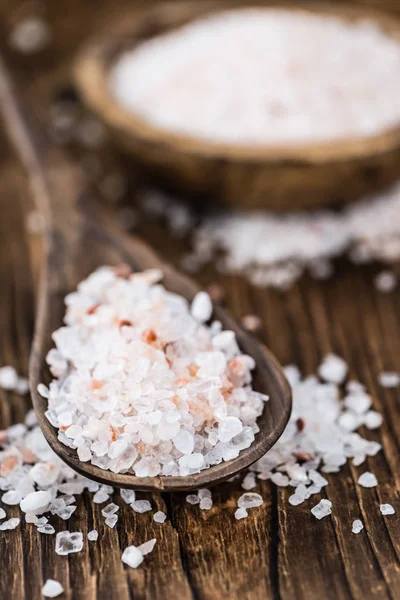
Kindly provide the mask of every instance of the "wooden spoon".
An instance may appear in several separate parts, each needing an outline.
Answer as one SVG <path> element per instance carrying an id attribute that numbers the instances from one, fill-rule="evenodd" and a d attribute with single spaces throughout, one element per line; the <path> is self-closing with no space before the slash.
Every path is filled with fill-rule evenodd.
<path id="1" fill-rule="evenodd" d="M 58 441 L 57 430 L 46 419 L 47 401 L 37 393 L 38 383 L 51 379 L 44 357 L 52 346 L 51 333 L 62 324 L 65 295 L 75 289 L 78 283 L 102 264 L 115 265 L 126 262 L 136 271 L 159 267 L 164 273 L 164 284 L 166 288 L 191 300 L 199 289 L 194 282 L 165 263 L 145 244 L 135 237 L 124 233 L 85 188 L 79 169 L 68 160 L 60 149 L 51 146 L 33 123 L 29 124 L 4 67 L 0 60 L 0 109 L 10 138 L 28 174 L 37 206 L 45 218 L 44 247 L 45 258 L 40 289 L 35 333 L 30 363 L 30 379 L 32 399 L 40 427 L 52 449 L 73 469 L 85 476 L 103 483 L 131 489 L 176 491 L 197 489 L 215 484 L 231 477 L 246 468 L 266 453 L 280 437 L 288 421 L 291 409 L 291 392 L 280 365 L 269 351 L 248 334 L 220 307 L 214 307 L 214 317 L 222 322 L 224 328 L 235 331 L 241 350 L 252 356 L 256 362 L 254 388 L 271 396 L 258 422 L 260 430 L 251 446 L 241 452 L 238 458 L 217 465 L 190 476 L 162 476 L 141 478 L 128 473 L 115 474 L 79 460 L 76 451 Z"/>

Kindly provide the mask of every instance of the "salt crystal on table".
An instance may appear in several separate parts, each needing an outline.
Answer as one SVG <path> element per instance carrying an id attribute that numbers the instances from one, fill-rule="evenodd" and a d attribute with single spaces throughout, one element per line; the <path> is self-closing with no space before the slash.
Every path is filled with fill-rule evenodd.
<path id="1" fill-rule="evenodd" d="M 289 478 L 285 475 L 283 473 L 277 472 L 271 475 L 271 480 L 274 484 L 278 486 L 285 487 L 289 485 Z"/>
<path id="2" fill-rule="evenodd" d="M 363 393 L 359 393 L 353 394 L 353 393 L 346 396 L 344 400 L 344 406 L 355 413 L 359 415 L 363 414 L 368 411 L 372 403 L 371 398 L 368 394 Z"/>
<path id="3" fill-rule="evenodd" d="M 37 518 L 36 523 L 35 521 L 35 526 L 39 528 L 40 527 L 41 527 L 48 523 L 48 519 L 47 518 L 43 516 L 44 517 Z"/>
<path id="4" fill-rule="evenodd" d="M 104 517 L 108 517 L 114 514 L 119 510 L 119 506 L 114 503 L 110 503 L 101 510 L 102 514 Z"/>
<path id="5" fill-rule="evenodd" d="M 0 524 L 0 530 L 2 531 L 15 529 L 19 524 L 20 523 L 20 519 L 18 518 L 10 518 L 10 519 Z"/>
<path id="6" fill-rule="evenodd" d="M 136 500 L 130 505 L 135 512 L 140 513 L 144 513 L 152 510 L 151 504 L 149 501 L 145 500 Z"/>
<path id="7" fill-rule="evenodd" d="M 205 292 L 199 292 L 194 298 L 191 305 L 191 313 L 194 318 L 199 322 L 204 323 L 208 321 L 211 317 L 213 309 L 212 303 L 209 295 Z"/>
<path id="8" fill-rule="evenodd" d="M 395 510 L 391 504 L 381 504 L 380 507 L 380 511 L 382 514 L 383 515 L 390 515 L 395 514 Z"/>
<path id="9" fill-rule="evenodd" d="M 53 598 L 57 597 L 58 596 L 64 592 L 64 589 L 62 585 L 57 581 L 52 579 L 48 579 L 42 588 L 42 593 L 44 597 Z"/>
<path id="10" fill-rule="evenodd" d="M 89 541 L 97 541 L 99 535 L 97 530 L 91 530 L 87 535 Z"/>
<path id="11" fill-rule="evenodd" d="M 378 377 L 378 381 L 381 386 L 385 388 L 394 388 L 399 386 L 400 384 L 400 373 L 396 372 L 381 372 Z"/>
<path id="12" fill-rule="evenodd" d="M 12 47 L 24 54 L 28 54 L 40 51 L 48 44 L 50 37 L 50 30 L 48 24 L 43 20 L 37 17 L 27 17 L 16 24 L 12 32 L 11 33 L 9 42 Z"/>
<path id="13" fill-rule="evenodd" d="M 154 514 L 153 519 L 154 521 L 158 523 L 164 523 L 167 517 L 165 513 L 161 511 L 158 511 Z"/>
<path id="14" fill-rule="evenodd" d="M 77 508 L 78 507 L 74 505 L 72 506 L 67 506 L 56 511 L 53 513 L 55 514 L 64 520 L 68 520 L 70 518 Z"/>
<path id="15" fill-rule="evenodd" d="M 248 491 L 256 487 L 256 478 L 255 473 L 251 472 L 249 472 L 244 478 L 241 484 L 242 489 Z"/>
<path id="16" fill-rule="evenodd" d="M 378 482 L 376 478 L 373 474 L 369 472 L 365 472 L 359 477 L 358 482 L 362 487 L 369 488 L 377 486 Z"/>
<path id="17" fill-rule="evenodd" d="M 138 547 L 138 549 L 141 553 L 144 556 L 152 552 L 156 543 L 156 539 L 154 538 L 144 543 Z"/>
<path id="18" fill-rule="evenodd" d="M 123 551 L 121 558 L 123 562 L 132 568 L 137 568 L 143 561 L 143 556 L 141 552 L 137 547 L 133 546 L 129 546 Z"/>
<path id="19" fill-rule="evenodd" d="M 228 416 L 223 420 L 219 423 L 218 432 L 218 439 L 222 442 L 231 442 L 232 438 L 239 434 L 243 429 L 243 425 L 240 419 L 236 417 L 232 416 Z"/>
<path id="20" fill-rule="evenodd" d="M 119 515 L 113 514 L 111 515 L 105 519 L 105 523 L 108 527 L 113 528 L 116 524 L 118 520 L 118 516 Z"/>
<path id="21" fill-rule="evenodd" d="M 56 534 L 56 553 L 60 555 L 68 555 L 69 553 L 73 553 L 80 552 L 83 547 L 83 534 L 80 532 L 75 532 L 63 531 Z"/>
<path id="22" fill-rule="evenodd" d="M 4 519 L 6 517 L 6 513 L 3 508 L 0 508 L 0 519 Z"/>
<path id="23" fill-rule="evenodd" d="M 364 423 L 367 428 L 371 430 L 378 428 L 382 425 L 383 420 L 383 416 L 379 413 L 374 411 L 369 411 L 365 416 Z"/>
<path id="24" fill-rule="evenodd" d="M 352 526 L 352 532 L 356 534 L 358 534 L 364 527 L 363 522 L 362 524 L 361 520 L 356 519 L 358 520 L 354 520 Z"/>
<path id="25" fill-rule="evenodd" d="M 397 277 L 395 273 L 391 271 L 383 271 L 375 277 L 374 282 L 375 288 L 379 291 L 384 293 L 388 293 L 392 291 L 396 288 L 398 282 Z"/>
<path id="26" fill-rule="evenodd" d="M 348 368 L 347 363 L 343 359 L 338 356 L 334 354 L 329 354 L 325 356 L 318 370 L 318 373 L 322 379 L 331 383 L 342 384 L 347 374 Z"/>
<path id="27" fill-rule="evenodd" d="M 332 512 L 332 504 L 329 500 L 325 499 L 322 499 L 318 504 L 311 509 L 311 513 L 319 520 L 331 514 Z"/>
<path id="28" fill-rule="evenodd" d="M 108 493 L 107 493 L 103 490 L 100 489 L 93 497 L 93 501 L 96 503 L 101 503 L 105 502 L 110 499 L 108 498 L 110 497 Z"/>
<path id="29" fill-rule="evenodd" d="M 212 498 L 212 494 L 210 490 L 207 488 L 203 488 L 199 489 L 197 494 L 199 499 L 201 500 L 205 498 Z"/>
<path id="30" fill-rule="evenodd" d="M 39 520 L 37 516 L 30 513 L 26 513 L 25 517 L 25 521 L 28 523 L 32 523 L 36 525 L 38 525 L 37 524 Z"/>
<path id="31" fill-rule="evenodd" d="M 237 504 L 239 508 L 249 509 L 258 507 L 263 504 L 263 499 L 260 494 L 251 492 L 247 492 L 239 497 Z"/>
<path id="32" fill-rule="evenodd" d="M 200 500 L 198 496 L 199 495 L 192 494 L 190 494 L 186 496 L 186 502 L 193 505 L 199 504 Z"/>
<path id="33" fill-rule="evenodd" d="M 50 535 L 55 533 L 55 530 L 53 526 L 49 524 L 46 524 L 38 528 L 38 532 L 46 534 L 50 534 Z"/>
<path id="34" fill-rule="evenodd" d="M 22 496 L 20 492 L 16 490 L 10 490 L 5 493 L 4 493 L 2 497 L 2 501 L 4 504 L 11 505 L 16 505 L 20 503 L 22 499 Z"/>
<path id="35" fill-rule="evenodd" d="M 47 511 L 49 505 L 52 500 L 52 494 L 48 491 L 39 491 L 35 492 L 32 492 L 25 497 L 20 503 L 20 507 L 23 512 L 30 513 L 38 515 L 42 514 Z"/>
<path id="36" fill-rule="evenodd" d="M 248 513 L 246 509 L 242 507 L 240 508 L 239 508 L 235 511 L 235 515 L 234 515 L 236 520 L 240 520 L 248 517 Z"/>
<path id="37" fill-rule="evenodd" d="M 49 396 L 49 391 L 48 387 L 43 384 L 44 383 L 39 383 L 37 387 L 37 390 L 40 395 L 44 398 L 48 398 Z"/>
<path id="38" fill-rule="evenodd" d="M 11 366 L 5 366 L 0 368 L 0 388 L 11 391 L 15 390 L 17 386 L 18 382 L 18 375 L 15 369 Z"/>
<path id="39" fill-rule="evenodd" d="M 304 496 L 297 493 L 293 494 L 289 497 L 289 503 L 294 506 L 296 506 L 302 504 L 305 500 L 306 499 Z"/>
<path id="40" fill-rule="evenodd" d="M 213 502 L 211 498 L 209 498 L 205 497 L 200 500 L 200 504 L 199 505 L 201 510 L 210 510 L 212 507 L 213 506 Z"/>
<path id="41" fill-rule="evenodd" d="M 125 489 L 121 488 L 120 491 L 121 498 L 128 504 L 130 504 L 135 501 L 136 495 L 135 491 L 133 490 Z"/>

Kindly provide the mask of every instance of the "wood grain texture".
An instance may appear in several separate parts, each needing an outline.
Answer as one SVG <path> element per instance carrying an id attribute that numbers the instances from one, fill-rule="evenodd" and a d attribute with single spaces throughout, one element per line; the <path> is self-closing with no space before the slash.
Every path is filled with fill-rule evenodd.
<path id="1" fill-rule="evenodd" d="M 398 600 L 400 585 L 400 470 L 398 457 L 400 446 L 400 390 L 384 390 L 377 385 L 377 374 L 383 370 L 400 370 L 400 289 L 386 296 L 373 289 L 372 280 L 378 266 L 357 268 L 339 260 L 334 278 L 323 283 L 304 278 L 287 293 L 257 290 L 239 277 L 221 277 L 210 266 L 198 278 L 202 285 L 216 280 L 225 287 L 228 306 L 237 317 L 256 312 L 264 320 L 260 337 L 283 363 L 296 362 L 305 373 L 313 373 L 322 355 L 333 349 L 350 363 L 351 375 L 366 384 L 372 393 L 374 407 L 384 414 L 385 421 L 378 431 L 361 433 L 382 443 L 384 450 L 361 467 L 346 466 L 339 474 L 330 475 L 325 494 L 334 503 L 333 516 L 318 523 L 309 512 L 316 500 L 299 507 L 288 506 L 289 491 L 275 488 L 265 481 L 256 488 L 265 498 L 264 506 L 253 510 L 249 519 L 236 522 L 233 517 L 236 501 L 241 492 L 239 482 L 219 486 L 214 495 L 214 507 L 208 512 L 187 504 L 182 494 L 143 495 L 169 514 L 165 525 L 156 525 L 149 514 L 137 515 L 128 510 L 116 494 L 115 501 L 121 505 L 119 525 L 113 530 L 104 527 L 100 508 L 84 495 L 66 528 L 85 531 L 98 527 L 102 541 L 85 546 L 85 552 L 64 558 L 54 554 L 54 537 L 38 534 L 33 528 L 23 525 L 15 531 L 0 533 L 1 600 L 39 600 L 41 585 L 50 576 L 63 582 L 68 600 L 130 600 L 134 599 L 209 600 L 327 600 Z M 38 268 L 42 257 L 40 238 L 25 233 L 24 216 L 32 207 L 27 180 L 0 131 L 0 341 L 0 364 L 13 364 L 26 375 L 32 333 Z M 79 43 L 92 31 L 132 3 L 124 0 L 62 0 L 45 2 L 46 14 L 52 25 L 54 41 L 50 49 L 26 58 L 10 52 L 15 72 L 24 78 L 26 96 L 45 123 L 50 97 L 66 79 L 67 69 Z M 144 225 L 140 232 L 167 258 L 177 263 L 185 244 L 170 237 L 162 225 Z M 129 543 L 139 544 L 154 536 L 159 540 L 154 551 L 138 570 L 128 570 L 120 561 L 121 550 Z M 27 400 L 0 390 L 0 426 L 20 421 L 29 405 Z M 132 196 L 135 188 L 136 173 L 107 143 L 101 152 L 102 175 L 122 169 L 129 175 Z M 0 39 L 6 39 L 13 15 L 21 3 L 10 0 L 1 0 Z M 373 489 L 361 489 L 356 483 L 358 476 L 367 469 L 376 474 L 380 485 Z M 365 0 L 365 4 L 381 9 L 384 5 L 400 14 L 400 4 L 394 0 Z M 383 519 L 378 509 L 381 502 L 389 502 L 397 508 L 397 514 Z M 356 536 L 351 533 L 351 522 L 358 517 L 364 521 L 365 529 Z M 80 161 L 84 153 L 73 145 L 69 153 Z M 19 514 L 16 508 L 5 507 L 10 517 Z M 65 522 L 53 521 L 57 530 L 61 530 Z"/>

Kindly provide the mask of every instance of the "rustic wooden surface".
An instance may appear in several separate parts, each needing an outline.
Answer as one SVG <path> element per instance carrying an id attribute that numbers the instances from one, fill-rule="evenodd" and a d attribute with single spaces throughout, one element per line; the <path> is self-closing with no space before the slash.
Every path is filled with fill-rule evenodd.
<path id="1" fill-rule="evenodd" d="M 228 305 L 236 316 L 257 312 L 264 320 L 260 336 L 283 363 L 296 362 L 306 374 L 313 372 L 323 354 L 332 350 L 340 354 L 350 363 L 351 375 L 367 385 L 373 396 L 374 407 L 385 415 L 381 430 L 363 433 L 383 444 L 383 450 L 366 465 L 378 477 L 379 487 L 363 490 L 355 482 L 365 468 L 346 465 L 340 474 L 328 475 L 329 485 L 324 491 L 334 505 L 333 516 L 318 522 L 310 514 L 312 499 L 299 507 L 288 506 L 289 491 L 262 481 L 257 488 L 266 501 L 261 508 L 252 510 L 249 519 L 237 522 L 233 518 L 235 502 L 241 491 L 238 484 L 224 484 L 214 491 L 214 506 L 208 513 L 185 503 L 184 495 L 153 494 L 152 503 L 169 514 L 165 525 L 154 524 L 150 514 L 136 515 L 116 497 L 121 506 L 119 524 L 113 531 L 103 525 L 100 509 L 85 496 L 78 499 L 78 509 L 66 528 L 86 532 L 97 526 L 101 537 L 96 544 L 86 545 L 81 553 L 61 558 L 54 553 L 54 536 L 45 536 L 25 524 L 0 536 L 0 600 L 39 600 L 42 583 L 50 576 L 63 582 L 66 599 L 126 600 L 143 598 L 259 600 L 393 599 L 400 598 L 400 470 L 398 456 L 400 445 L 400 390 L 384 390 L 377 385 L 377 374 L 384 369 L 400 369 L 400 290 L 385 296 L 372 288 L 372 278 L 378 267 L 356 268 L 341 260 L 334 278 L 322 283 L 304 278 L 286 294 L 256 289 L 240 278 L 219 276 L 210 268 L 198 277 L 202 284 L 219 279 L 226 289 Z M 35 289 L 41 256 L 40 238 L 25 233 L 24 217 L 32 207 L 26 177 L 0 130 L 0 332 L 0 364 L 13 364 L 26 375 L 33 326 Z M 50 96 L 65 79 L 68 62 L 88 31 L 95 30 L 122 7 L 132 4 L 127 0 L 49 0 L 44 4 L 46 16 L 52 25 L 53 41 L 50 47 L 36 56 L 23 57 L 8 52 L 15 73 L 23 77 L 25 94 L 38 114 L 44 119 Z M 161 225 L 146 225 L 140 230 L 144 237 L 173 262 L 177 261 L 185 244 L 169 237 Z M 121 550 L 130 543 L 139 544 L 154 536 L 159 540 L 154 551 L 137 571 L 125 568 L 120 560 Z M 0 390 L 0 423 L 2 427 L 22 420 L 30 402 Z M 104 176 L 121 168 L 130 178 L 129 194 L 133 194 L 136 178 L 131 166 L 107 146 L 101 153 Z M 21 2 L 12 0 L 0 0 L 0 37 L 2 46 Z M 391 502 L 399 513 L 384 519 L 377 508 L 380 502 Z M 358 517 L 364 521 L 365 529 L 356 536 L 351 533 L 351 522 Z M 387 7 L 400 12 L 398 0 L 387 0 Z M 8 516 L 16 516 L 19 509 L 7 507 Z M 382 6 L 382 0 L 369 0 L 368 5 Z M 65 523 L 55 520 L 56 530 L 61 530 Z M 83 152 L 72 147 L 71 156 Z"/>

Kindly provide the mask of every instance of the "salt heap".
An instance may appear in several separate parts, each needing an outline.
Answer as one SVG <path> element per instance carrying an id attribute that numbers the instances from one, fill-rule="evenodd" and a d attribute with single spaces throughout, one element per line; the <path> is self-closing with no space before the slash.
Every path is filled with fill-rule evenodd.
<path id="1" fill-rule="evenodd" d="M 251 357 L 241 354 L 233 331 L 223 331 L 220 322 L 205 323 L 211 318 L 212 304 L 208 295 L 203 291 L 195 297 L 191 307 L 183 297 L 169 292 L 160 284 L 162 273 L 156 269 L 132 275 L 126 266 L 116 268 L 102 267 L 80 284 L 77 291 L 67 296 L 65 325 L 52 335 L 57 347 L 49 352 L 47 360 L 54 378 L 49 387 L 39 386 L 38 391 L 48 399 L 47 419 L 59 430 L 58 436 L 61 442 L 77 451 L 80 460 L 117 473 L 131 471 L 140 477 L 163 475 L 188 475 L 238 456 L 241 450 L 250 446 L 259 430 L 256 422 L 268 397 L 251 390 L 251 371 L 256 365 Z"/>
<path id="2" fill-rule="evenodd" d="M 113 67 L 109 77 L 109 87 L 115 98 L 123 107 L 154 125 L 176 133 L 192 136 L 214 143 L 241 145 L 283 145 L 369 136 L 397 124 L 400 119 L 399 102 L 387 100 L 400 98 L 400 84 L 397 74 L 400 68 L 400 43 L 372 21 L 364 20 L 350 22 L 331 15 L 298 10 L 248 8 L 213 14 L 145 42 L 123 54 Z"/>

